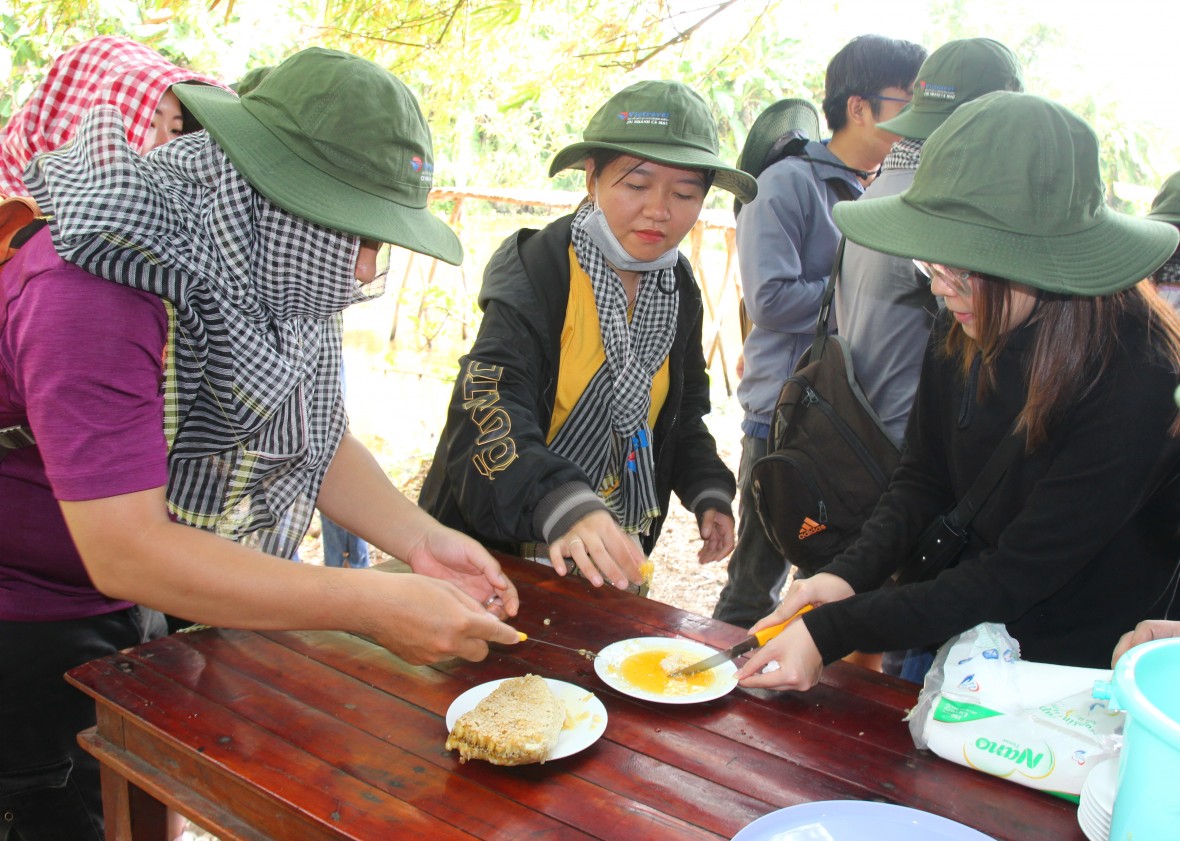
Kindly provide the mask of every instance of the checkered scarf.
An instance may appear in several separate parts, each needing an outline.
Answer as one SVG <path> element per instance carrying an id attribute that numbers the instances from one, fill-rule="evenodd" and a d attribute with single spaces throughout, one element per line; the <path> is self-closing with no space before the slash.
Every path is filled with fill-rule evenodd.
<path id="1" fill-rule="evenodd" d="M 623 529 L 629 533 L 648 534 L 653 520 L 661 514 L 655 483 L 652 433 L 647 420 L 650 408 L 652 379 L 667 358 L 676 330 L 679 294 L 662 292 L 660 287 L 676 289 L 672 268 L 642 274 L 633 314 L 628 321 L 626 294 L 620 281 L 580 225 L 593 209 L 587 205 L 579 210 L 572 224 L 572 240 L 576 258 L 591 280 L 605 352 L 605 362 L 592 378 L 550 447 L 582 468 Z"/>
<path id="2" fill-rule="evenodd" d="M 925 141 L 921 139 L 911 138 L 901 138 L 893 144 L 889 153 L 882 163 L 881 170 L 916 169 L 919 163 L 922 149 Z"/>
<path id="3" fill-rule="evenodd" d="M 102 36 L 84 42 L 59 55 L 31 97 L 11 118 L 0 132 L 0 195 L 29 195 L 21 176 L 34 154 L 57 149 L 72 138 L 83 114 L 94 105 L 114 104 L 123 115 L 128 139 L 133 149 L 142 150 L 146 142 L 155 110 L 162 95 L 175 83 L 192 80 L 220 85 L 210 78 L 176 66 L 148 47 L 122 38 Z"/>
<path id="4" fill-rule="evenodd" d="M 1173 254 L 1164 264 L 1157 269 L 1153 276 L 1154 281 L 1158 284 L 1175 285 L 1180 285 L 1180 251 L 1176 254 Z"/>
<path id="5" fill-rule="evenodd" d="M 164 433 L 170 441 L 168 503 L 178 520 L 282 556 L 292 556 L 305 532 L 323 476 L 346 427 L 339 380 L 343 307 L 382 291 L 361 288 L 354 277 L 358 238 L 319 227 L 279 209 L 254 190 L 205 131 L 187 135 L 140 157 L 127 142 L 119 111 L 106 105 L 84 116 L 74 144 L 34 159 L 26 175 L 34 197 L 48 214 L 55 247 L 64 259 L 109 280 L 161 296 L 171 308 Z"/>

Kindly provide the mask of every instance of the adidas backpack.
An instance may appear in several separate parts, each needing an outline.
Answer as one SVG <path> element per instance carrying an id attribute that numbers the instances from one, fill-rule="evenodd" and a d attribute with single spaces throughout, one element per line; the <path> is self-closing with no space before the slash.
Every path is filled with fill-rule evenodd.
<path id="1" fill-rule="evenodd" d="M 840 336 L 828 335 L 827 325 L 843 252 L 842 239 L 820 309 L 815 340 L 781 390 L 774 411 L 767 455 L 753 464 L 751 476 L 758 514 L 771 545 L 805 574 L 813 574 L 855 541 L 900 460 L 900 452 L 856 381 L 847 344 Z"/>

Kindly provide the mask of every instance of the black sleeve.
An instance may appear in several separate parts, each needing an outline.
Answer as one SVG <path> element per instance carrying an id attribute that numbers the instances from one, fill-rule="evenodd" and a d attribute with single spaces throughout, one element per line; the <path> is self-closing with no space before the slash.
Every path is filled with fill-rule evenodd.
<path id="1" fill-rule="evenodd" d="M 462 357 L 439 452 L 446 458 L 445 468 L 457 505 L 473 534 L 502 544 L 545 539 L 534 530 L 533 515 L 544 496 L 558 487 L 575 481 L 589 486 L 588 479 L 576 465 L 550 451 L 546 442 L 548 418 L 544 390 L 554 373 L 547 341 L 535 331 L 535 321 L 524 312 L 500 300 L 489 301 L 472 351 Z"/>
<path id="2" fill-rule="evenodd" d="M 939 643 L 982 622 L 1033 623 L 1044 632 L 1068 637 L 1108 621 L 1104 613 L 1122 610 L 1128 597 L 1123 591 L 1112 592 L 1111 565 L 1132 580 L 1149 576 L 1158 559 L 1143 547 L 1140 514 L 1177 465 L 1176 446 L 1167 429 L 1176 413 L 1170 397 L 1177 378 L 1167 367 L 1125 357 L 1058 423 L 1045 451 L 1018 457 L 998 489 L 1000 507 L 1012 507 L 978 554 L 964 556 L 961 562 L 930 581 L 865 593 L 821 607 L 804 618 L 826 663 L 855 650 L 895 650 Z M 1061 615 L 1061 598 L 1095 607 L 1088 615 Z M 1119 630 L 1112 627 L 1107 634 L 1113 644 Z M 1109 648 L 1090 659 L 1109 657 Z M 1141 602 L 1127 609 L 1146 609 Z M 1109 603 L 1110 611 L 1095 609 Z M 1043 460 L 1043 469 L 1032 460 Z"/>

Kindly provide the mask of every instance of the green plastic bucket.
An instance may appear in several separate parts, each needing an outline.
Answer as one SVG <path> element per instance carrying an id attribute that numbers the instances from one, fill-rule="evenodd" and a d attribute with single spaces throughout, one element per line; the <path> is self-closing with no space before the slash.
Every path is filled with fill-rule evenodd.
<path id="1" fill-rule="evenodd" d="M 1153 641 L 1134 647 L 1120 658 L 1113 675 L 1113 702 L 1126 712 L 1124 742 L 1120 758 L 1118 791 L 1113 810 L 1110 841 L 1175 841 L 1180 838 L 1180 638 Z"/>

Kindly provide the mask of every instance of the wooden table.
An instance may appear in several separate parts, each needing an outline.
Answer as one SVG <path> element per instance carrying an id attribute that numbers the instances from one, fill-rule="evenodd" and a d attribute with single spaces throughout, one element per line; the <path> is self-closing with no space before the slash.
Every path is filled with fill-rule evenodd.
<path id="1" fill-rule="evenodd" d="M 211 629 L 170 637 L 83 665 L 69 673 L 68 680 L 97 699 L 98 726 L 80 735 L 82 745 L 101 760 L 108 839 L 163 839 L 164 806 L 177 810 L 223 839 L 587 839 L 728 839 L 747 824 L 774 809 L 811 801 L 846 799 L 890 801 L 943 815 L 1000 839 L 1084 841 L 1071 803 L 951 763 L 914 748 L 902 716 L 917 698 L 914 686 L 845 663 L 827 668 L 821 685 L 806 694 L 735 691 L 720 699 L 692 706 L 640 702 L 607 688 L 579 655 L 527 642 L 497 649 L 482 663 L 451 661 L 429 667 L 412 667 L 367 640 L 339 632 L 262 633 Z M 446 709 L 461 692 L 484 681 L 527 673 L 560 679 L 593 690 L 609 711 L 605 735 L 587 750 L 546 764 L 504 768 L 476 761 L 464 764 L 444 749 Z M 553 575 L 546 567 L 503 559 L 523 598 L 517 626 L 529 634 L 573 647 L 598 649 L 618 640 L 641 636 L 683 636 L 723 648 L 743 637 L 741 629 L 662 604 Z"/>

